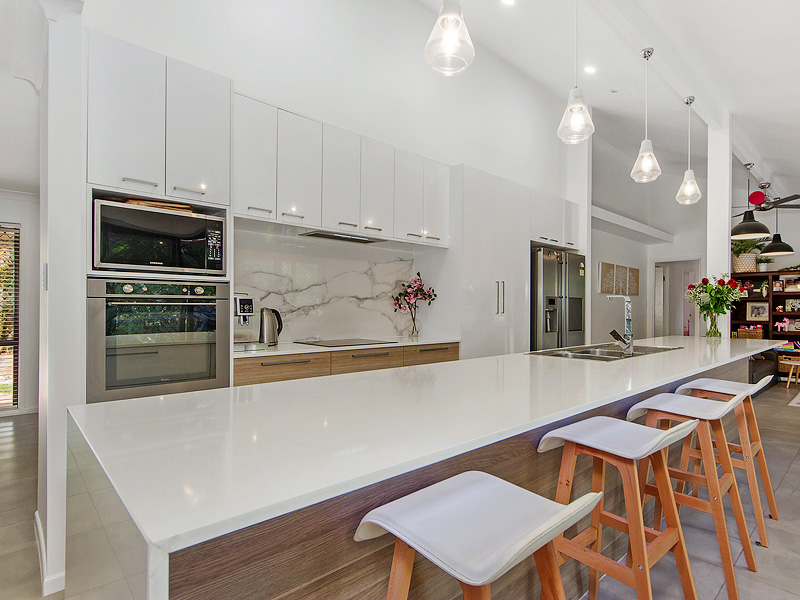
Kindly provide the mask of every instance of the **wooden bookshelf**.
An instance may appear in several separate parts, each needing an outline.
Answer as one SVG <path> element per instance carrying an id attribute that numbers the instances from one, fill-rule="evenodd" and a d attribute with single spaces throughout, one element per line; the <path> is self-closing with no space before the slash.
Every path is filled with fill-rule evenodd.
<path id="1" fill-rule="evenodd" d="M 731 323 L 733 331 L 737 331 L 740 326 L 763 325 L 763 339 L 788 339 L 793 340 L 800 336 L 800 311 L 785 312 L 785 300 L 790 299 L 797 299 L 800 303 L 800 290 L 794 291 L 773 291 L 775 281 L 790 279 L 800 279 L 800 270 L 781 271 L 734 273 L 731 277 L 742 285 L 749 283 L 753 284 L 753 295 L 743 298 L 735 304 L 731 312 Z M 768 303 L 768 320 L 764 321 L 753 320 L 749 319 L 749 305 L 754 302 Z M 797 320 L 796 331 L 777 331 L 776 324 L 786 319 Z M 763 282 L 767 282 L 767 296 L 761 296 L 759 292 Z M 780 306 L 782 310 L 775 310 Z"/>

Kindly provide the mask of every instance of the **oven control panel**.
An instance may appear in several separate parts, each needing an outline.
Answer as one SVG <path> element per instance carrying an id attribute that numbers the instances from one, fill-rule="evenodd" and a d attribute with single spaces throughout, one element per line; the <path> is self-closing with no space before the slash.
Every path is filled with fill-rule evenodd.
<path id="1" fill-rule="evenodd" d="M 137 296 L 160 297 L 217 297 L 218 286 L 206 284 L 186 283 L 175 283 L 151 281 L 107 281 L 105 283 L 105 296 Z"/>

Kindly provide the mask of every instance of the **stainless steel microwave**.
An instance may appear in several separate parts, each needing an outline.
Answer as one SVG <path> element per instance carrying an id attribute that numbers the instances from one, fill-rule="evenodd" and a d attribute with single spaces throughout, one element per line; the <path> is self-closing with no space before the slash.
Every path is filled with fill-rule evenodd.
<path id="1" fill-rule="evenodd" d="M 94 269 L 121 271 L 154 272 L 212 275 L 225 276 L 225 218 L 109 200 L 97 199 L 94 203 L 93 262 Z"/>

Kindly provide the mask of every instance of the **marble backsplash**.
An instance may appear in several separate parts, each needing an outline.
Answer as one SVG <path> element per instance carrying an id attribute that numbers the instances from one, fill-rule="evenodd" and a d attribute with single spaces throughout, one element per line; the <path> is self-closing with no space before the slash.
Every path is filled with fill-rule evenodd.
<path id="1" fill-rule="evenodd" d="M 284 324 L 281 341 L 293 341 L 315 338 L 326 339 L 407 335 L 411 328 L 410 316 L 393 311 L 391 294 L 399 290 L 398 282 L 409 281 L 413 277 L 414 257 L 412 251 L 390 250 L 371 245 L 361 245 L 318 239 L 288 237 L 236 230 L 233 292 L 254 296 L 264 306 L 279 310 Z"/>

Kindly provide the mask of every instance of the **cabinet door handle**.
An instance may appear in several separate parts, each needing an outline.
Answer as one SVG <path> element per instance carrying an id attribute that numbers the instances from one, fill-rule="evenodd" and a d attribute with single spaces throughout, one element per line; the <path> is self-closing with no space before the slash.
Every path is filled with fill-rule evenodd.
<path id="1" fill-rule="evenodd" d="M 505 314 L 505 280 L 501 281 L 501 289 L 502 293 L 501 298 L 502 302 L 501 307 L 501 314 Z"/>
<path id="2" fill-rule="evenodd" d="M 357 228 L 358 226 L 357 224 L 346 222 L 338 222 L 339 225 L 343 225 L 352 227 Z"/>
<path id="3" fill-rule="evenodd" d="M 498 315 L 500 314 L 500 280 L 496 281 L 496 310 L 495 314 Z"/>
<path id="4" fill-rule="evenodd" d="M 310 363 L 312 359 L 299 359 L 295 360 L 282 361 L 269 363 L 261 363 L 262 367 L 274 366 L 295 364 Z"/>
<path id="5" fill-rule="evenodd" d="M 570 246 L 574 246 L 575 244 L 571 242 L 566 242 L 566 244 Z"/>
<path id="6" fill-rule="evenodd" d="M 426 236 L 427 239 L 432 239 L 438 241 L 442 240 L 441 239 L 440 237 L 432 236 Z"/>
<path id="7" fill-rule="evenodd" d="M 364 229 L 367 230 L 372 230 L 380 232 L 382 231 L 382 228 L 377 227 L 365 226 Z"/>
<path id="8" fill-rule="evenodd" d="M 304 215 L 300 215 L 295 213 L 289 212 L 282 212 L 282 216 L 289 216 L 296 217 L 300 219 L 304 219 L 305 218 Z"/>
<path id="9" fill-rule="evenodd" d="M 429 352 L 442 351 L 449 350 L 449 347 L 438 347 L 436 348 L 424 348 L 419 350 L 420 353 L 425 352 Z"/>
<path id="10" fill-rule="evenodd" d="M 356 354 L 351 355 L 353 359 L 354 358 L 369 358 L 374 357 L 389 356 L 391 352 L 381 352 L 379 353 Z"/>
<path id="11" fill-rule="evenodd" d="M 418 237 L 416 238 L 420 238 L 424 237 L 420 234 L 412 233 L 408 233 L 405 235 L 409 236 Z"/>
<path id="12" fill-rule="evenodd" d="M 154 186 L 152 187 L 157 187 L 160 185 L 156 182 L 155 182 L 144 180 L 133 178 L 125 177 L 121 177 L 122 181 L 124 182 L 139 183 Z"/>
<path id="13" fill-rule="evenodd" d="M 207 194 L 205 189 L 200 189 L 200 190 L 189 188 L 178 186 L 174 186 L 173 190 L 178 191 L 182 191 L 203 195 Z"/>
<path id="14" fill-rule="evenodd" d="M 539 239 L 547 241 L 549 241 L 549 238 L 542 236 L 541 235 Z"/>
<path id="15" fill-rule="evenodd" d="M 254 210 L 261 211 L 269 213 L 272 213 L 273 211 L 274 210 L 255 206 L 247 206 L 248 210 Z"/>

